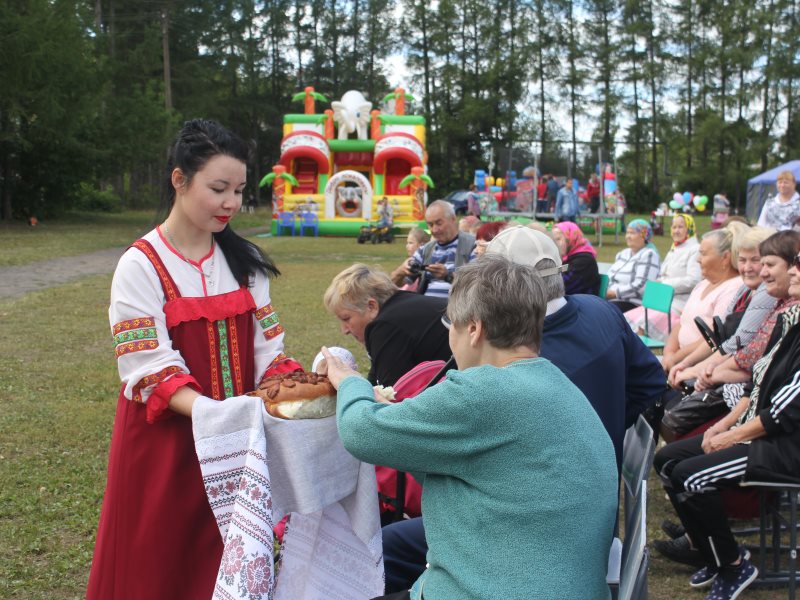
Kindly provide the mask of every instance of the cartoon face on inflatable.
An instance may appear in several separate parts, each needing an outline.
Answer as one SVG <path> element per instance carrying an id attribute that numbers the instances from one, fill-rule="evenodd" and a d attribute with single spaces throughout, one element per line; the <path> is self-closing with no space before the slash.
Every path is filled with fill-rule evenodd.
<path id="1" fill-rule="evenodd" d="M 340 101 L 333 101 L 331 104 L 333 111 L 333 117 L 338 125 L 338 139 L 342 140 L 347 139 L 350 133 L 357 132 L 358 139 L 367 140 L 367 127 L 370 121 L 370 111 L 372 107 L 372 103 L 366 100 L 360 92 L 351 90 L 346 92 L 342 97 Z"/>

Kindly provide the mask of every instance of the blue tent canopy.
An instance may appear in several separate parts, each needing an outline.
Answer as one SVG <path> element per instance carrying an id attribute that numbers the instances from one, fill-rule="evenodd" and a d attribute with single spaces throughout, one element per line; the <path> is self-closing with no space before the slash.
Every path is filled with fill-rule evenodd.
<path id="1" fill-rule="evenodd" d="M 766 200 L 777 193 L 776 183 L 777 177 L 782 171 L 789 171 L 793 173 L 796 180 L 800 181 L 800 160 L 793 160 L 763 173 L 748 180 L 746 208 L 746 216 L 753 224 L 757 221 Z"/>

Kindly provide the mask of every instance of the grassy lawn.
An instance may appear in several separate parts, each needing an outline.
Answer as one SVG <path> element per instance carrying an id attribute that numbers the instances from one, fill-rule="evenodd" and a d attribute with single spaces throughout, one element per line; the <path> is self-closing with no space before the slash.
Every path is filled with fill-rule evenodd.
<path id="1" fill-rule="evenodd" d="M 58 256 L 72 256 L 108 248 L 125 246 L 152 228 L 156 211 L 147 211 L 112 214 L 98 213 L 70 213 L 56 221 L 43 221 L 33 228 L 22 222 L 0 222 L 0 267 L 21 265 Z M 232 222 L 234 227 L 242 229 L 267 225 L 272 216 L 262 208 L 253 215 L 240 213 L 235 216 Z"/>
<path id="2" fill-rule="evenodd" d="M 111 275 L 93 277 L 12 300 L 0 300 L 0 540 L 0 598 L 49 599 L 83 598 L 105 482 L 108 446 L 119 384 L 107 319 L 108 293 Z M 345 346 L 354 352 L 364 372 L 369 362 L 360 345 L 340 334 L 337 324 L 324 310 L 320 297 L 334 275 L 357 260 L 392 269 L 404 256 L 403 244 L 358 245 L 354 239 L 318 238 L 253 238 L 274 257 L 284 274 L 273 284 L 273 303 L 287 331 L 287 351 L 308 367 L 321 344 Z M 33 228 L 22 226 L 0 226 L 0 266 L 28 263 L 56 255 L 72 255 L 113 246 L 125 246 L 150 227 L 152 215 L 139 213 L 108 216 L 79 215 Z M 653 556 L 650 574 L 650 597 L 656 600 L 703 597 L 687 588 L 690 570 Z M 663 493 L 651 476 L 648 539 L 661 538 L 657 524 L 671 514 Z M 605 236 L 599 259 L 610 262 L 623 245 L 613 245 L 613 236 Z M 264 224 L 266 215 L 239 216 L 233 226 L 242 229 Z M 743 597 L 758 599 L 782 597 L 784 592 L 751 590 Z M 668 237 L 655 239 L 663 255 L 669 245 Z"/>

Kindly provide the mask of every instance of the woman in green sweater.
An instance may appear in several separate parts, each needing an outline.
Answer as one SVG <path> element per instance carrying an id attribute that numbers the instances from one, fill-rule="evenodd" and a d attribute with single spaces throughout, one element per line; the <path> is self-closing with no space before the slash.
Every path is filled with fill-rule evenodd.
<path id="1" fill-rule="evenodd" d="M 555 366 L 538 355 L 546 304 L 540 278 L 531 267 L 514 264 L 501 257 L 487 256 L 458 270 L 448 304 L 449 341 L 460 371 L 450 371 L 443 382 L 400 404 L 376 403 L 370 383 L 325 350 L 329 377 L 338 390 L 337 422 L 340 436 L 347 450 L 361 460 L 411 472 L 423 485 L 423 516 L 428 544 L 428 568 L 409 592 L 412 599 L 436 600 L 502 598 L 506 600 L 603 599 L 610 597 L 605 578 L 617 507 L 617 471 L 613 446 L 603 426 L 587 399 Z"/>

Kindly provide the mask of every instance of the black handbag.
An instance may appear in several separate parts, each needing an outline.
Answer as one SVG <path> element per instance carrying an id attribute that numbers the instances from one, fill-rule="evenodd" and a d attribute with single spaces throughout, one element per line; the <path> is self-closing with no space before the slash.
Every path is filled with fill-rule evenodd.
<path id="1" fill-rule="evenodd" d="M 722 394 L 722 386 L 714 389 L 694 392 L 681 398 L 671 406 L 666 407 L 662 420 L 662 424 L 677 436 L 686 434 L 703 424 L 729 411 Z"/>

